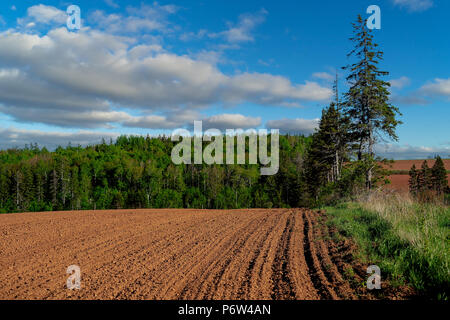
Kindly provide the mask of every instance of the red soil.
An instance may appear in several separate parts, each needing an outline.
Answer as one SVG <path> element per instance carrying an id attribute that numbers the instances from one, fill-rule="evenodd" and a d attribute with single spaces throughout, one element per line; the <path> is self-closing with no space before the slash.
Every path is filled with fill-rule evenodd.
<path id="1" fill-rule="evenodd" d="M 414 163 L 416 167 L 419 170 L 424 160 L 395 160 L 393 164 L 385 165 L 382 166 L 386 168 L 386 169 L 395 171 L 396 170 L 404 170 L 409 171 Z M 450 170 L 450 159 L 443 159 L 444 165 L 446 169 L 446 170 Z M 434 165 L 435 161 L 434 159 L 427 159 L 428 166 L 431 168 Z"/>
<path id="2" fill-rule="evenodd" d="M 393 164 L 389 165 L 384 165 L 385 168 L 389 170 L 395 171 L 402 170 L 406 172 L 403 174 L 393 174 L 388 177 L 391 182 L 392 183 L 385 186 L 386 189 L 401 192 L 409 192 L 409 175 L 408 173 L 414 163 L 417 169 L 420 169 L 424 160 L 396 160 Z M 450 170 L 450 159 L 443 159 L 444 165 L 446 170 Z M 434 165 L 435 161 L 434 159 L 427 159 L 428 166 L 431 168 Z M 450 181 L 450 173 L 447 176 L 449 183 Z"/>
<path id="3" fill-rule="evenodd" d="M 164 209 L 160 210 L 128 210 L 8 214 L 0 215 L 0 299 L 354 299 L 368 296 L 359 284 L 367 277 L 364 267 L 352 265 L 355 272 L 353 280 L 348 278 L 347 270 L 351 267 L 353 247 L 348 243 L 334 243 L 333 234 L 321 220 L 325 219 L 323 213 L 303 209 L 197 210 Z M 78 265 L 81 270 L 81 290 L 68 290 L 66 286 L 66 268 L 71 265 Z M 351 286 L 357 282 L 357 288 Z"/>

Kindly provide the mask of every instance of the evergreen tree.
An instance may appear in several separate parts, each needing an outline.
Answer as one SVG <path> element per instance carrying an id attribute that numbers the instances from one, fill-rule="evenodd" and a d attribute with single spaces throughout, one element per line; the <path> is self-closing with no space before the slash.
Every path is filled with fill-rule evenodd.
<path id="1" fill-rule="evenodd" d="M 348 119 L 343 116 L 339 109 L 339 101 L 337 96 L 336 101 L 330 104 L 327 108 L 323 109 L 321 119 L 319 123 L 319 128 L 313 136 L 312 143 L 308 152 L 306 163 L 306 179 L 310 194 L 317 202 L 320 188 L 328 183 L 332 183 L 336 182 L 340 179 L 342 164 L 347 158 L 347 146 L 349 137 L 347 133 L 348 127 Z M 338 86 L 336 81 L 335 86 Z"/>
<path id="2" fill-rule="evenodd" d="M 443 194 L 448 186 L 448 183 L 446 170 L 444 164 L 442 160 L 439 156 L 437 156 L 434 164 L 431 170 L 431 177 L 433 188 L 436 192 L 439 195 Z"/>
<path id="3" fill-rule="evenodd" d="M 419 175 L 415 165 L 414 163 L 409 172 L 410 179 L 409 177 L 409 190 L 412 195 L 417 196 L 417 195 L 419 188 L 419 183 L 418 179 Z"/>
<path id="4" fill-rule="evenodd" d="M 355 47 L 347 56 L 355 56 L 357 62 L 342 68 L 350 72 L 347 79 L 350 85 L 350 89 L 345 95 L 344 107 L 346 113 L 352 122 L 352 126 L 353 138 L 356 144 L 358 159 L 366 162 L 366 185 L 367 189 L 372 189 L 372 180 L 375 163 L 374 158 L 374 146 L 377 141 L 377 137 L 384 135 L 394 140 L 398 140 L 395 130 L 397 126 L 401 122 L 396 119 L 396 115 L 400 115 L 398 108 L 389 103 L 389 83 L 381 79 L 381 77 L 388 75 L 388 72 L 379 70 L 378 65 L 383 58 L 383 52 L 378 49 L 378 45 L 373 40 L 372 30 L 367 28 L 366 21 L 359 15 L 355 24 L 353 22 L 354 35 L 350 40 L 355 43 Z"/>
<path id="5" fill-rule="evenodd" d="M 421 169 L 418 176 L 418 188 L 419 192 L 426 192 L 431 190 L 432 186 L 431 171 L 426 160 L 422 163 Z"/>

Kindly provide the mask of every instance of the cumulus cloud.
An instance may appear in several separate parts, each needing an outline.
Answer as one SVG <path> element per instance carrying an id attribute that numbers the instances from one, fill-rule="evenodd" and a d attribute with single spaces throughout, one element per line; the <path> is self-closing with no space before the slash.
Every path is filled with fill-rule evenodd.
<path id="1" fill-rule="evenodd" d="M 250 73 L 231 75 L 223 74 L 213 63 L 165 52 L 160 45 L 137 44 L 134 38 L 114 35 L 88 28 L 73 33 L 64 28 L 50 30 L 46 35 L 29 34 L 10 30 L 0 33 L 0 60 L 2 64 L 0 71 L 0 104 L 1 112 L 12 116 L 19 121 L 33 121 L 69 127 L 69 121 L 74 120 L 73 125 L 79 124 L 80 120 L 74 114 L 81 111 L 85 116 L 96 110 L 96 115 L 112 114 L 117 117 L 117 113 L 111 113 L 112 107 L 125 107 L 147 112 L 167 112 L 171 110 L 188 110 L 215 104 L 223 104 L 232 105 L 244 102 L 250 102 L 266 105 L 284 105 L 307 101 L 317 101 L 329 99 L 332 93 L 330 89 L 313 82 L 294 84 L 287 78 L 270 74 Z"/>
<path id="2" fill-rule="evenodd" d="M 159 115 L 151 114 L 153 115 L 135 116 L 129 116 L 122 124 L 127 127 L 143 128 L 152 129 L 173 129 L 177 128 L 188 127 L 196 120 L 201 120 L 202 116 L 200 115 L 198 111 L 192 110 L 176 110 L 169 113 Z"/>
<path id="3" fill-rule="evenodd" d="M 391 85 L 392 88 L 401 89 L 409 85 L 411 82 L 409 78 L 405 76 L 403 76 L 397 79 L 393 79 L 389 81 Z"/>
<path id="4" fill-rule="evenodd" d="M 320 86 L 319 83 L 307 81 L 301 85 L 293 85 L 287 78 L 280 76 L 275 76 L 270 74 L 250 73 L 244 73 L 233 77 L 229 82 L 229 90 L 224 93 L 225 100 L 236 103 L 244 100 L 251 101 L 262 104 L 270 104 L 275 105 L 284 103 L 288 100 L 318 101 L 330 99 L 332 93 L 332 89 Z"/>
<path id="5" fill-rule="evenodd" d="M 394 5 L 404 8 L 411 12 L 415 12 L 424 11 L 432 7 L 433 5 L 433 0 L 393 0 Z"/>
<path id="6" fill-rule="evenodd" d="M 149 129 L 172 129 L 184 126 L 182 123 L 168 119 L 166 116 L 156 115 L 150 115 L 148 116 L 132 117 L 123 123 L 126 127 L 146 128 Z"/>
<path id="7" fill-rule="evenodd" d="M 291 119 L 285 118 L 278 120 L 271 120 L 266 123 L 266 127 L 269 129 L 279 129 L 280 133 L 284 133 L 299 134 L 308 135 L 314 133 L 315 129 L 318 128 L 320 119 L 305 119 L 299 118 Z"/>
<path id="8" fill-rule="evenodd" d="M 262 9 L 256 13 L 248 13 L 240 15 L 237 24 L 228 23 L 228 29 L 224 31 L 217 33 L 213 33 L 209 34 L 210 38 L 215 38 L 220 37 L 224 38 L 227 42 L 232 43 L 252 42 L 254 39 L 252 33 L 256 27 L 264 22 L 268 13 L 265 9 Z"/>
<path id="9" fill-rule="evenodd" d="M 446 79 L 437 78 L 423 85 L 418 89 L 411 92 L 405 95 L 400 95 L 396 93 L 393 93 L 390 100 L 392 103 L 396 103 L 408 105 L 426 105 L 431 103 L 432 101 L 441 97 L 450 98 L 450 78 Z M 405 77 L 402 77 L 398 79 L 391 80 L 391 86 L 395 88 L 400 89 L 409 84 L 410 82 L 409 78 Z"/>
<path id="10" fill-rule="evenodd" d="M 393 94 L 390 99 L 390 102 L 394 104 L 413 105 L 426 105 L 430 104 L 430 101 L 426 99 L 421 95 L 420 95 L 416 92 L 412 92 L 412 93 L 405 95 L 403 95 Z"/>
<path id="11" fill-rule="evenodd" d="M 109 14 L 102 10 L 96 10 L 90 13 L 88 17 L 88 20 L 90 24 L 100 30 L 113 34 L 133 34 L 139 37 L 139 33 L 144 31 L 149 32 L 157 31 L 163 33 L 172 31 L 170 30 L 168 17 L 178 11 L 178 7 L 174 5 L 160 5 L 156 2 L 152 3 L 154 4 L 148 5 L 142 3 L 140 7 L 126 7 L 127 15 L 115 13 Z M 117 8 L 118 5 L 114 6 L 115 2 L 110 1 L 109 5 Z M 146 33 L 143 37 L 150 37 Z"/>
<path id="12" fill-rule="evenodd" d="M 450 98 L 450 78 L 446 79 L 435 78 L 433 82 L 424 85 L 418 90 L 421 92 L 427 95 L 432 96 L 441 96 L 445 97 Z"/>
<path id="13" fill-rule="evenodd" d="M 450 147 L 435 147 L 413 146 L 409 145 L 387 144 L 379 144 L 375 146 L 375 153 L 380 156 L 390 159 L 399 160 L 422 159 L 433 158 L 439 154 L 442 158 L 450 158 Z"/>
<path id="14" fill-rule="evenodd" d="M 245 116 L 241 114 L 222 114 L 220 115 L 216 115 L 209 117 L 203 119 L 202 123 L 203 129 L 214 128 L 221 130 L 232 129 L 246 129 L 259 127 L 261 123 L 261 117 L 251 117 Z"/>
<path id="15" fill-rule="evenodd" d="M 38 122 L 61 127 L 74 128 L 83 128 L 87 129 L 102 128 L 111 128 L 122 122 L 132 120 L 132 116 L 124 112 L 116 111 L 77 111 L 38 109 L 30 109 L 26 112 L 21 108 L 5 108 L 0 106 L 0 111 L 13 117 L 16 121 L 26 123 L 34 123 Z"/>
<path id="16" fill-rule="evenodd" d="M 166 129 L 187 128 L 192 129 L 194 121 L 202 121 L 202 125 L 204 130 L 211 128 L 215 128 L 221 130 L 242 128 L 241 129 L 255 128 L 261 125 L 261 117 L 250 117 L 239 114 L 220 114 L 207 117 L 194 111 L 186 111 L 184 112 L 177 112 L 164 115 L 154 115 L 131 117 L 123 123 L 123 126 L 153 129 Z"/>
<path id="17" fill-rule="evenodd" d="M 13 148 L 17 147 L 21 148 L 27 145 L 36 143 L 42 147 L 44 146 L 48 148 L 53 149 L 59 146 L 66 146 L 69 142 L 73 145 L 80 145 L 84 146 L 101 142 L 103 138 L 107 140 L 111 139 L 115 139 L 120 135 L 116 133 L 102 132 L 88 131 L 66 132 L 52 132 L 36 130 L 28 130 L 13 128 L 9 128 L 5 129 L 0 129 L 0 148 Z"/>
<path id="18" fill-rule="evenodd" d="M 55 7 L 41 4 L 32 6 L 27 9 L 27 16 L 24 18 L 18 18 L 18 24 L 22 26 L 31 27 L 35 27 L 36 23 L 48 25 L 50 24 L 57 25 L 61 25 L 65 24 L 67 20 L 67 16 L 66 12 Z"/>
<path id="19" fill-rule="evenodd" d="M 125 32 L 133 33 L 141 31 L 146 31 L 161 30 L 164 28 L 164 24 L 156 20 L 152 20 L 134 16 L 129 16 L 125 17 L 119 14 L 107 14 L 101 10 L 97 10 L 89 15 L 89 21 L 94 24 L 100 29 L 104 30 L 111 33 L 127 33 Z"/>

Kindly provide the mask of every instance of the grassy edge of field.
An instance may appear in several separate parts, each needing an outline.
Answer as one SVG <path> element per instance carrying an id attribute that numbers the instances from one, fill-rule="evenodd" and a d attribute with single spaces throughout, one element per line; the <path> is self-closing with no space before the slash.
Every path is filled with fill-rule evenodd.
<path id="1" fill-rule="evenodd" d="M 373 264 L 380 266 L 382 274 L 382 280 L 388 280 L 393 287 L 406 285 L 411 286 L 421 297 L 448 301 L 450 293 L 450 264 L 449 260 L 450 246 L 450 207 L 437 204 L 420 204 L 406 196 L 393 195 L 387 196 L 372 195 L 363 200 L 343 203 L 333 207 L 325 207 L 326 211 L 329 217 L 328 223 L 338 229 L 340 236 L 351 238 L 360 249 L 354 253 L 354 258 L 368 265 Z"/>

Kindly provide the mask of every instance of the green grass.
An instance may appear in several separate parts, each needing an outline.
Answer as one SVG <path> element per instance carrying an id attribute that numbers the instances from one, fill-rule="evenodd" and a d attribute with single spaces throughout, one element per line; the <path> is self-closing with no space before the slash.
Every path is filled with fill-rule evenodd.
<path id="1" fill-rule="evenodd" d="M 355 255 L 357 259 L 368 264 L 375 264 L 380 267 L 382 274 L 382 279 L 388 279 L 392 285 L 411 285 L 422 296 L 433 299 L 444 299 L 448 301 L 450 284 L 450 240 L 450 207 L 436 204 L 422 204 L 416 203 L 407 196 L 403 197 L 397 195 L 385 196 L 374 195 L 358 202 L 346 203 L 333 207 L 327 207 L 326 209 L 331 219 L 329 223 L 335 225 L 343 236 L 353 238 L 360 249 Z"/>

